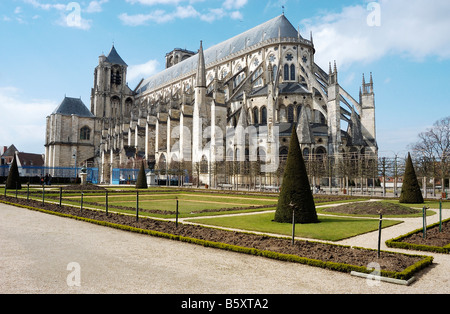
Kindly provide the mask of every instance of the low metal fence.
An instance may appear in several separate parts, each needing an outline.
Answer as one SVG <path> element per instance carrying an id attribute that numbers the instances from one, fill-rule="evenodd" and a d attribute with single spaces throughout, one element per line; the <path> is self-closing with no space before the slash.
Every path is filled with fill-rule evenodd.
<path id="1" fill-rule="evenodd" d="M 28 166 L 19 167 L 19 174 L 22 178 L 33 179 L 33 181 L 40 182 L 45 176 L 50 175 L 52 179 L 51 180 L 65 179 L 74 181 L 78 178 L 82 168 L 64 167 L 50 167 Z M 99 168 L 86 168 L 87 176 L 87 182 L 94 184 L 99 184 Z M 6 177 L 9 175 L 10 165 L 0 165 L 0 177 Z"/>

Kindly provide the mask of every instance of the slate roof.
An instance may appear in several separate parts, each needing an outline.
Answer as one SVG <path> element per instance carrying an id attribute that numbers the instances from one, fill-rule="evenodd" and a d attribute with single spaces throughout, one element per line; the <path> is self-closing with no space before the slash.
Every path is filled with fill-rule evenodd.
<path id="1" fill-rule="evenodd" d="M 14 156 L 16 152 L 18 152 L 17 148 L 13 145 L 12 145 L 3 153 L 2 157 L 12 157 Z"/>
<path id="2" fill-rule="evenodd" d="M 279 16 L 245 32 L 205 50 L 204 53 L 205 64 L 207 65 L 218 60 L 225 58 L 233 54 L 243 50 L 247 47 L 251 47 L 269 39 L 284 38 L 302 38 L 297 31 L 284 15 Z M 151 90 L 181 76 L 187 75 L 189 73 L 193 73 L 197 70 L 199 55 L 197 54 L 159 73 L 145 80 L 138 91 L 138 94 Z"/>
<path id="3" fill-rule="evenodd" d="M 279 83 L 280 94 L 311 94 L 304 85 L 303 85 L 299 83 L 281 83 L 280 85 Z"/>
<path id="4" fill-rule="evenodd" d="M 88 109 L 84 104 L 81 99 L 77 98 L 75 98 L 65 97 L 61 104 L 58 106 L 52 114 L 69 115 L 75 115 L 81 117 L 94 117 L 94 116 Z"/>
<path id="5" fill-rule="evenodd" d="M 126 66 L 128 66 L 120 56 L 113 45 L 111 50 L 108 56 L 107 57 L 106 61 L 112 64 L 116 64 Z"/>
<path id="6" fill-rule="evenodd" d="M 280 95 L 287 94 L 311 94 L 303 84 L 297 83 L 281 83 L 278 85 L 280 90 Z M 267 85 L 263 87 L 262 87 L 251 92 L 251 96 L 266 96 L 268 92 L 268 87 Z"/>
<path id="7" fill-rule="evenodd" d="M 44 166 L 44 160 L 41 154 L 23 153 L 18 153 L 18 155 L 20 162 L 21 166 L 37 166 L 41 167 Z"/>

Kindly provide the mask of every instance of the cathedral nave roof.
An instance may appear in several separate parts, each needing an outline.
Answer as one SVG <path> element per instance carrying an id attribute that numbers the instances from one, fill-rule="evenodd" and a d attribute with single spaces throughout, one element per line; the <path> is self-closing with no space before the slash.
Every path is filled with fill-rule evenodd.
<path id="1" fill-rule="evenodd" d="M 94 117 L 94 116 L 85 105 L 80 98 L 75 98 L 65 97 L 61 104 L 58 106 L 52 114 L 69 115 L 75 115 L 81 117 Z"/>
<path id="2" fill-rule="evenodd" d="M 283 14 L 277 17 L 225 41 L 207 49 L 204 52 L 205 64 L 209 64 L 218 60 L 226 58 L 233 54 L 241 51 L 248 47 L 254 46 L 269 39 L 286 38 L 301 38 L 298 32 Z M 151 90 L 179 77 L 186 75 L 192 72 L 194 74 L 197 69 L 198 63 L 198 54 L 189 58 L 147 79 L 142 83 L 142 87 L 137 92 L 142 93 L 148 90 Z"/>

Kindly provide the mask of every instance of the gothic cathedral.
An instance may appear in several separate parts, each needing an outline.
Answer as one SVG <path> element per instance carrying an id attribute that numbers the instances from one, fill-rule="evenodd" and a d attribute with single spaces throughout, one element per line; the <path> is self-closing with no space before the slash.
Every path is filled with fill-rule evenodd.
<path id="1" fill-rule="evenodd" d="M 144 79 L 132 90 L 127 85 L 127 65 L 113 46 L 108 56 L 101 55 L 94 76 L 94 86 L 91 93 L 91 107 L 89 111 L 80 99 L 65 98 L 61 104 L 47 119 L 46 154 L 46 167 L 65 167 L 85 165 L 99 167 L 100 183 L 111 183 L 112 168 L 139 168 L 138 161 L 145 160 L 151 169 L 167 170 L 177 163 L 177 167 L 189 168 L 193 177 L 200 182 L 211 185 L 229 180 L 223 171 L 223 178 L 212 165 L 222 164 L 226 161 L 262 161 L 265 172 L 276 172 L 279 163 L 287 154 L 291 132 L 295 127 L 304 156 L 342 156 L 350 154 L 378 156 L 375 122 L 375 104 L 372 74 L 366 83 L 364 76 L 358 101 L 339 85 L 337 63 L 331 64 L 326 72 L 314 62 L 315 50 L 312 36 L 308 39 L 303 38 L 285 16 L 281 15 L 254 28 L 205 50 L 201 42 L 198 53 L 178 48 L 166 55 L 166 69 L 150 78 Z"/>

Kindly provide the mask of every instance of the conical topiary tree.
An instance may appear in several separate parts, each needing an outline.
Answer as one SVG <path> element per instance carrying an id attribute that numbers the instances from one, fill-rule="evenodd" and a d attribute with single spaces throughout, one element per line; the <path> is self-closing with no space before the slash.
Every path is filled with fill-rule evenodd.
<path id="1" fill-rule="evenodd" d="M 139 172 L 136 184 L 136 188 L 139 189 L 147 189 L 148 187 L 146 175 L 145 170 L 144 161 L 142 161 L 141 167 Z"/>
<path id="2" fill-rule="evenodd" d="M 422 194 L 417 177 L 415 172 L 410 153 L 408 153 L 403 181 L 402 190 L 401 195 L 399 201 L 400 203 L 413 204 L 420 204 L 424 203 L 424 200 Z"/>
<path id="3" fill-rule="evenodd" d="M 16 161 L 17 156 L 15 156 L 11 165 L 8 177 L 6 183 L 6 189 L 17 189 L 22 189 L 21 185 L 20 176 L 18 169 L 17 160 Z"/>
<path id="4" fill-rule="evenodd" d="M 304 161 L 300 147 L 296 129 L 293 128 L 287 160 L 284 172 L 283 179 L 274 221 L 282 223 L 292 223 L 292 211 L 295 210 L 295 223 L 307 224 L 308 223 L 315 223 L 319 222 L 317 216 L 315 205 Z"/>

